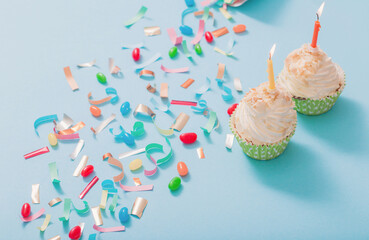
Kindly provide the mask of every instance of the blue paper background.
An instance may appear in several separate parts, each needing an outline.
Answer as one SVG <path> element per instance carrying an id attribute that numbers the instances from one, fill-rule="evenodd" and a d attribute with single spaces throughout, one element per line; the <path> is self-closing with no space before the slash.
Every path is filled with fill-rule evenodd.
<path id="1" fill-rule="evenodd" d="M 143 184 L 155 184 L 154 192 L 125 193 L 119 190 L 119 208 L 126 206 L 130 209 L 137 195 L 148 199 L 149 203 L 141 219 L 131 218 L 125 233 L 103 233 L 100 239 L 344 239 L 367 239 L 369 235 L 368 119 L 367 72 L 369 34 L 368 29 L 369 1 L 327 1 L 321 20 L 322 29 L 317 43 L 347 72 L 347 86 L 334 108 L 324 115 L 313 117 L 298 115 L 298 126 L 296 133 L 284 154 L 277 159 L 265 162 L 256 161 L 246 157 L 236 142 L 231 153 L 224 148 L 225 135 L 229 132 L 226 110 L 231 103 L 238 102 L 244 95 L 234 92 L 232 79 L 240 76 L 245 91 L 267 80 L 266 65 L 267 54 L 273 43 L 277 43 L 274 64 L 276 75 L 282 69 L 284 57 L 294 49 L 311 40 L 316 9 L 322 4 L 320 0 L 293 1 L 289 0 L 251 0 L 241 7 L 229 10 L 236 22 L 230 23 L 214 8 L 217 28 L 242 23 L 247 24 L 247 32 L 236 36 L 235 55 L 239 60 L 228 58 L 213 51 L 214 45 L 224 49 L 233 33 L 218 38 L 210 45 L 201 39 L 204 56 L 198 57 L 190 47 L 196 65 L 191 64 L 181 51 L 174 61 L 167 55 L 171 44 L 166 32 L 167 27 L 180 27 L 180 14 L 186 7 L 184 1 L 177 0 L 145 1 L 71 1 L 20 1 L 3 1 L 0 19 L 1 39 L 0 50 L 1 86 L 0 91 L 1 105 L 0 144 L 1 154 L 0 169 L 1 239 L 47 239 L 59 234 L 66 240 L 70 228 L 81 222 L 86 222 L 83 240 L 92 232 L 93 215 L 79 216 L 72 210 L 69 225 L 64 225 L 57 220 L 62 214 L 63 204 L 52 208 L 46 204 L 54 197 L 71 197 L 79 209 L 83 206 L 78 196 L 92 176 L 87 179 L 71 177 L 81 155 L 86 154 L 101 180 L 85 197 L 91 206 L 97 206 L 100 201 L 102 180 L 117 175 L 119 171 L 102 160 L 100 156 L 109 151 L 115 156 L 131 149 L 123 144 L 116 144 L 107 128 L 95 138 L 89 128 L 98 125 L 101 120 L 91 117 L 87 95 L 91 90 L 95 98 L 105 97 L 105 87 L 97 82 L 95 75 L 100 71 L 106 74 L 109 86 L 117 89 L 120 99 L 118 104 L 101 106 L 104 119 L 112 113 L 117 113 L 117 120 L 108 127 L 118 128 L 119 123 L 128 130 L 132 128 L 135 117 L 121 117 L 118 109 L 123 101 L 129 101 L 133 107 L 142 102 L 150 105 L 149 99 L 153 96 L 145 90 L 148 81 L 137 78 L 133 70 L 134 63 L 129 50 L 121 50 L 122 45 L 144 41 L 148 50 L 141 50 L 142 62 L 161 51 L 163 59 L 147 68 L 156 72 L 156 78 L 151 83 L 169 82 L 169 99 L 194 100 L 193 90 L 205 83 L 206 75 L 212 79 L 212 90 L 202 96 L 218 114 L 221 125 L 220 131 L 205 137 L 200 128 L 208 120 L 202 116 L 193 114 L 188 107 L 172 106 L 170 116 L 156 110 L 161 128 L 168 126 L 181 111 L 188 113 L 191 117 L 183 132 L 196 131 L 199 137 L 195 145 L 183 146 L 177 136 L 170 139 L 174 150 L 174 158 L 160 169 L 157 175 L 151 178 L 145 177 L 142 171 L 135 174 L 129 171 L 128 164 L 135 156 L 123 160 L 126 176 L 124 184 L 133 185 L 132 177 L 140 177 Z M 34 133 L 33 123 L 38 117 L 55 113 L 61 118 L 65 112 L 77 122 L 84 121 L 87 125 L 79 134 L 87 142 L 78 159 L 73 162 L 68 157 L 77 143 L 62 142 L 48 154 L 24 161 L 23 154 L 48 145 L 47 134 L 51 132 L 52 123 L 39 127 L 40 138 Z M 30 201 L 31 186 L 40 182 L 41 204 L 30 204 L 34 213 L 43 207 L 52 215 L 52 223 L 43 235 L 35 228 L 43 223 L 43 218 L 24 225 L 19 218 L 21 205 Z M 224 102 L 215 80 L 218 61 L 227 65 L 226 84 L 233 89 L 234 101 Z M 177 175 L 176 166 L 177 161 L 186 161 L 190 172 L 179 191 L 172 193 L 167 188 L 168 180 Z M 151 142 L 166 144 L 150 122 L 145 122 L 147 135 L 136 143 L 139 148 Z M 134 16 L 142 5 L 149 7 L 146 16 L 129 29 L 124 28 L 123 22 Z M 56 160 L 62 188 L 54 188 L 49 175 L 48 164 Z M 115 78 L 108 74 L 108 57 L 113 57 L 123 71 L 123 79 Z M 69 65 L 81 90 L 72 93 L 62 69 Z M 161 62 L 168 68 L 190 66 L 190 74 L 164 74 L 160 69 Z M 119 226 L 118 215 L 105 210 L 103 227 Z M 146 37 L 142 28 L 147 26 L 161 26 L 161 36 Z M 98 59 L 97 68 L 77 69 L 75 65 L 94 59 Z M 184 22 L 197 32 L 198 22 L 192 15 L 187 15 Z M 179 87 L 189 76 L 196 82 L 187 90 Z M 200 146 L 204 147 L 206 158 L 199 160 L 195 150 Z M 147 169 L 154 167 L 144 156 L 140 155 Z M 214 29 L 207 21 L 206 27 L 209 31 Z"/>

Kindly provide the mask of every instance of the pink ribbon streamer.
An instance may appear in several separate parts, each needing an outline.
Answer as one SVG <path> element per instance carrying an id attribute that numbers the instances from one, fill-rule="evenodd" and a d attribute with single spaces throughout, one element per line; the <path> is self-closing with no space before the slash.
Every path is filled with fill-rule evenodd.
<path id="1" fill-rule="evenodd" d="M 177 36 L 177 35 L 174 28 L 168 28 L 167 31 L 170 39 L 174 45 L 177 45 L 182 43 L 183 38 L 182 36 L 178 37 Z"/>
<path id="2" fill-rule="evenodd" d="M 124 191 L 129 192 L 147 191 L 149 191 L 153 189 L 153 185 L 152 184 L 150 185 L 146 185 L 132 186 L 128 186 L 122 185 L 120 182 L 120 186 Z"/>
<path id="3" fill-rule="evenodd" d="M 162 65 L 161 64 L 161 68 L 164 72 L 171 73 L 180 73 L 187 72 L 189 71 L 189 67 L 180 68 L 174 69 L 169 69 L 165 67 Z"/>
<path id="4" fill-rule="evenodd" d="M 38 218 L 44 214 L 45 210 L 43 207 L 41 210 L 40 210 L 36 213 L 30 216 L 23 218 L 25 217 L 20 217 L 23 222 L 29 222 L 34 220 Z"/>
<path id="5" fill-rule="evenodd" d="M 197 102 L 185 101 L 176 100 L 172 100 L 171 103 L 173 105 L 178 105 L 193 106 L 197 106 Z"/>
<path id="6" fill-rule="evenodd" d="M 157 171 L 157 163 L 155 159 L 150 155 L 150 157 L 151 161 L 155 164 L 155 168 L 152 170 L 144 170 L 144 175 L 149 176 L 150 176 L 154 175 Z"/>
<path id="7" fill-rule="evenodd" d="M 201 39 L 204 33 L 204 30 L 205 24 L 204 20 L 201 19 L 199 22 L 199 27 L 198 32 L 194 39 L 190 42 L 194 45 L 198 43 Z"/>
<path id="8" fill-rule="evenodd" d="M 27 159 L 49 152 L 49 151 L 48 147 L 43 147 L 43 148 L 36 150 L 30 153 L 24 155 L 24 158 Z"/>
<path id="9" fill-rule="evenodd" d="M 201 2 L 201 5 L 204 7 L 209 5 L 213 2 L 215 1 L 213 0 L 205 0 Z"/>
<path id="10" fill-rule="evenodd" d="M 107 228 L 103 228 L 98 226 L 97 227 L 95 223 L 93 226 L 93 228 L 96 230 L 100 232 L 114 232 L 125 231 L 125 226 L 120 226 Z"/>

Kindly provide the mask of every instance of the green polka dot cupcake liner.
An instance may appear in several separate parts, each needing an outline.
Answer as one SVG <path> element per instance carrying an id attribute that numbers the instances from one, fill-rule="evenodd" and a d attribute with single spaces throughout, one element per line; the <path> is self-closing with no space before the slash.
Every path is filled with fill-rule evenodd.
<path id="1" fill-rule="evenodd" d="M 286 148 L 290 140 L 294 134 L 295 133 L 296 125 L 295 126 L 292 132 L 286 138 L 279 142 L 278 143 L 262 145 L 255 145 L 251 143 L 240 137 L 240 135 L 238 134 L 234 124 L 234 120 L 233 119 L 235 115 L 236 109 L 233 113 L 231 117 L 229 122 L 230 128 L 232 132 L 236 138 L 239 144 L 243 150 L 246 155 L 254 159 L 259 160 L 270 160 L 275 158 L 282 154 Z"/>
<path id="2" fill-rule="evenodd" d="M 293 97 L 293 101 L 295 102 L 296 107 L 296 111 L 305 115 L 319 115 L 324 113 L 330 110 L 334 105 L 337 100 L 341 94 L 345 86 L 345 83 L 334 95 L 326 97 L 322 99 L 315 100 L 311 99 L 302 99 Z"/>

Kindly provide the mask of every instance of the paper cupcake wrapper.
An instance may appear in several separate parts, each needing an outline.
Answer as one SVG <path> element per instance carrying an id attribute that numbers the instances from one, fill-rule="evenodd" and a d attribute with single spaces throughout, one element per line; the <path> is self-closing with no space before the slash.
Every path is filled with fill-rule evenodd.
<path id="1" fill-rule="evenodd" d="M 233 113 L 231 117 L 229 122 L 230 128 L 232 132 L 236 138 L 239 144 L 243 150 L 246 155 L 254 159 L 259 160 L 268 160 L 273 159 L 277 157 L 283 153 L 287 146 L 290 140 L 294 134 L 295 133 L 296 125 L 291 134 L 281 141 L 277 143 L 273 144 L 261 145 L 255 145 L 246 141 L 246 140 L 241 138 L 235 129 L 232 120 L 234 113 Z"/>
<path id="2" fill-rule="evenodd" d="M 344 82 L 344 86 L 339 89 L 334 95 L 326 97 L 322 99 L 317 100 L 307 99 L 303 99 L 293 98 L 294 101 L 296 106 L 296 111 L 303 114 L 308 115 L 319 115 L 324 113 L 330 110 L 333 106 L 341 94 L 345 86 Z"/>

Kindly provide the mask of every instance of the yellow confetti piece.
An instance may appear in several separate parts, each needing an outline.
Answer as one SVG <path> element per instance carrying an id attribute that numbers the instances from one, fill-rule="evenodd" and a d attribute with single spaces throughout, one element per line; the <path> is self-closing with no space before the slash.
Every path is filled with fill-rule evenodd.
<path id="1" fill-rule="evenodd" d="M 232 15 L 225 9 L 223 8 L 219 8 L 219 10 L 223 15 L 226 19 L 231 20 L 232 19 Z"/>
<path id="2" fill-rule="evenodd" d="M 51 215 L 50 214 L 46 214 L 45 220 L 44 221 L 41 227 L 38 227 L 36 228 L 43 232 L 43 230 L 44 232 L 49 224 L 51 217 Z"/>

